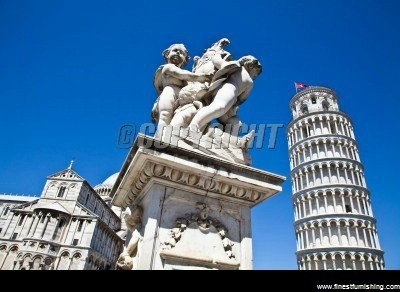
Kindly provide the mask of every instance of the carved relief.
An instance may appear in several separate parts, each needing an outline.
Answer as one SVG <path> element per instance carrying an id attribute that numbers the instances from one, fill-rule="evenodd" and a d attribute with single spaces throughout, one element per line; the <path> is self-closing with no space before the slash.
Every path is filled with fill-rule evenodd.
<path id="1" fill-rule="evenodd" d="M 163 244 L 163 249 L 167 250 L 175 247 L 181 239 L 185 231 L 189 228 L 197 228 L 201 233 L 206 234 L 211 232 L 215 232 L 219 234 L 219 239 L 221 242 L 227 258 L 230 259 L 235 260 L 236 258 L 232 251 L 233 244 L 228 237 L 228 230 L 218 221 L 208 216 L 209 209 L 207 205 L 198 201 L 196 204 L 197 213 L 187 214 L 183 217 L 176 218 L 176 227 L 170 230 L 170 236 Z M 198 242 L 192 242 L 189 244 L 198 244 Z M 211 241 L 210 244 L 216 244 Z"/>

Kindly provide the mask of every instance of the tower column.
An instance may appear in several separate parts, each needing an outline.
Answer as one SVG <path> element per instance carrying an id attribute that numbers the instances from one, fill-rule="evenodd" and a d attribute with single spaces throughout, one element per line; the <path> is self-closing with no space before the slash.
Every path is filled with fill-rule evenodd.
<path id="1" fill-rule="evenodd" d="M 354 194 L 350 193 L 348 194 L 351 208 L 352 212 L 355 212 L 352 210 L 354 210 L 353 195 Z"/>
<path id="2" fill-rule="evenodd" d="M 306 248 L 309 248 L 309 228 L 308 230 L 307 225 L 304 231 L 305 231 Z"/>
<path id="3" fill-rule="evenodd" d="M 312 200 L 311 195 L 308 194 L 307 197 L 308 204 L 309 210 L 308 215 L 311 216 L 312 214 Z"/>
<path id="4" fill-rule="evenodd" d="M 336 133 L 339 133 L 337 122 L 336 116 L 334 119 L 334 124 Z"/>
<path id="5" fill-rule="evenodd" d="M 299 231 L 300 241 L 300 248 L 301 250 L 304 249 L 303 235 L 303 231 L 302 227 Z"/>
<path id="6" fill-rule="evenodd" d="M 364 223 L 363 223 L 362 227 L 362 231 L 364 240 L 364 243 L 365 247 L 369 247 L 368 243 L 368 239 L 366 233 L 366 229 L 365 231 L 366 227 Z"/>
<path id="7" fill-rule="evenodd" d="M 337 162 L 335 165 L 337 177 L 337 182 L 340 183 L 340 178 L 339 165 Z"/>
<path id="8" fill-rule="evenodd" d="M 323 173 L 322 164 L 319 163 L 318 165 L 320 170 L 321 182 L 321 184 L 325 183 L 323 181 Z"/>
<path id="9" fill-rule="evenodd" d="M 376 247 L 377 249 L 381 249 L 379 241 L 376 230 L 374 230 L 373 235 L 375 239 Z"/>
<path id="10" fill-rule="evenodd" d="M 330 163 L 327 164 L 328 174 L 328 182 L 331 183 L 332 183 L 332 180 L 331 167 Z"/>
<path id="11" fill-rule="evenodd" d="M 337 210 L 336 203 L 336 198 L 334 197 L 336 197 L 334 192 L 332 190 L 332 196 L 331 194 L 333 203 L 333 208 L 334 212 L 338 212 L 335 210 Z"/>
<path id="12" fill-rule="evenodd" d="M 332 237 L 331 226 L 329 222 L 327 226 L 328 232 L 329 246 L 332 246 Z"/>
<path id="13" fill-rule="evenodd" d="M 344 195 L 345 197 L 343 190 L 341 190 L 339 194 L 340 198 L 341 196 L 342 207 L 343 213 L 347 213 L 346 208 L 345 199 Z"/>
<path id="14" fill-rule="evenodd" d="M 327 196 L 325 190 L 323 193 L 324 203 L 324 205 L 325 213 L 329 213 L 327 211 L 327 205 L 328 207 L 327 200 Z"/>
<path id="15" fill-rule="evenodd" d="M 315 198 L 316 204 L 317 214 L 319 214 L 319 197 L 318 193 L 315 194 Z"/>
<path id="16" fill-rule="evenodd" d="M 313 134 L 314 135 L 316 135 L 316 130 L 315 119 L 313 116 L 312 120 Z"/>
<path id="17" fill-rule="evenodd" d="M 318 225 L 320 236 L 321 247 L 323 244 L 323 237 L 322 226 L 320 222 L 319 221 Z"/>
<path id="18" fill-rule="evenodd" d="M 357 246 L 361 246 L 360 242 L 359 231 L 358 233 L 359 227 L 358 229 L 358 224 L 354 225 L 355 232 L 356 234 Z"/>
<path id="19" fill-rule="evenodd" d="M 343 145 L 339 140 L 338 143 L 339 150 L 341 157 L 345 157 L 344 153 L 343 152 Z"/>
<path id="20" fill-rule="evenodd" d="M 341 231 L 340 220 L 337 225 L 338 237 L 339 245 L 342 246 L 343 246 L 343 244 L 341 235 Z"/>
<path id="21" fill-rule="evenodd" d="M 350 170 L 350 171 L 352 179 L 352 184 L 356 185 L 354 184 L 356 184 L 354 174 L 354 169 L 351 165 Z"/>
<path id="22" fill-rule="evenodd" d="M 305 204 L 305 200 L 303 196 L 301 197 L 301 201 L 302 205 L 301 203 L 303 213 L 303 217 L 306 217 L 307 216 Z"/>
<path id="23" fill-rule="evenodd" d="M 348 240 L 348 245 L 350 246 L 352 245 L 351 240 L 351 236 L 350 231 L 349 224 L 347 221 L 345 227 L 346 227 L 346 231 Z"/>
<path id="24" fill-rule="evenodd" d="M 311 248 L 315 246 L 316 239 L 315 234 L 315 227 L 313 226 L 311 226 L 312 236 L 312 242 L 314 243 L 311 247 Z"/>
<path id="25" fill-rule="evenodd" d="M 375 244 L 373 236 L 372 235 L 371 228 L 369 225 L 368 230 L 368 235 L 371 243 L 371 247 L 374 248 L 376 248 L 376 244 Z"/>
<path id="26" fill-rule="evenodd" d="M 300 189 L 303 190 L 304 188 L 303 179 L 303 175 L 302 171 L 299 172 L 300 182 Z"/>
<path id="27" fill-rule="evenodd" d="M 306 180 L 306 187 L 309 188 L 310 187 L 309 184 L 309 180 L 308 171 L 306 168 L 305 172 Z"/>
<path id="28" fill-rule="evenodd" d="M 320 153 L 319 143 L 316 143 L 317 155 L 317 159 L 320 159 L 321 156 Z M 326 150 L 325 152 L 325 157 L 326 155 Z"/>

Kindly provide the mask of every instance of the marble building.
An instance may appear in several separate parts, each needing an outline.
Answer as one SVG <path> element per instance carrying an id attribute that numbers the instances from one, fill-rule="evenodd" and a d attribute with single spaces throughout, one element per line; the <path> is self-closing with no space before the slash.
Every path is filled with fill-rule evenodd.
<path id="1" fill-rule="evenodd" d="M 383 252 L 380 247 L 377 230 L 377 221 L 374 217 L 372 210 L 370 193 L 367 187 L 364 172 L 364 168 L 361 162 L 352 122 L 349 116 L 339 110 L 338 97 L 335 92 L 328 88 L 312 86 L 304 89 L 294 95 L 290 102 L 290 108 L 293 118 L 287 129 L 292 187 L 292 195 L 295 223 L 294 223 L 297 245 L 296 256 L 299 270 L 337 270 L 341 269 L 366 270 L 377 270 L 384 269 Z"/>
<path id="2" fill-rule="evenodd" d="M 1 213 L 0 252 L 0 270 L 7 270 L 21 269 L 38 270 L 54 269 L 59 270 L 76 270 L 115 269 L 115 263 L 122 249 L 123 241 L 116 233 L 121 230 L 121 220 L 109 206 L 109 201 L 105 200 L 91 187 L 87 181 L 74 171 L 71 164 L 68 168 L 48 177 L 40 197 L 6 196 L 0 195 Z M 106 190 L 115 178 L 115 175 L 98 186 L 97 191 Z"/>
<path id="3" fill-rule="evenodd" d="M 7 220 L 10 210 L 19 205 L 39 199 L 38 198 L 38 196 L 19 195 L 5 194 L 0 194 L 0 235 L 7 222 Z"/>

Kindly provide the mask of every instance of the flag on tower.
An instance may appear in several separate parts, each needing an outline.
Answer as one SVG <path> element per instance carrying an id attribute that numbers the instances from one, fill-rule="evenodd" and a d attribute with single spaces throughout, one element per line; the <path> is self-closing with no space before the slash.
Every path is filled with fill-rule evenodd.
<path id="1" fill-rule="evenodd" d="M 307 85 L 302 83 L 294 82 L 296 91 L 296 93 L 302 90 L 303 90 L 309 86 Z"/>

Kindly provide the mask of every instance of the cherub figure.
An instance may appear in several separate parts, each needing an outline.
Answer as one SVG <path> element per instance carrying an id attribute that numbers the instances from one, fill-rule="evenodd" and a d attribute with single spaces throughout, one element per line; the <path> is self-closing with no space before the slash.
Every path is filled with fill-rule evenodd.
<path id="1" fill-rule="evenodd" d="M 177 100 L 180 90 L 190 82 L 205 82 L 210 81 L 212 75 L 205 73 L 194 73 L 181 68 L 186 65 L 190 58 L 184 44 L 174 44 L 162 52 L 162 54 L 165 58 L 166 64 L 160 66 L 157 70 L 153 82 L 156 90 L 159 96 L 153 107 L 152 114 L 153 121 L 158 122 L 156 135 L 156 138 L 162 139 L 163 128 L 170 124 L 174 111 L 177 106 Z"/>
<path id="2" fill-rule="evenodd" d="M 201 108 L 194 116 L 189 126 L 192 131 L 203 132 L 209 123 L 214 119 L 218 119 L 224 126 L 229 125 L 232 127 L 240 127 L 241 123 L 237 116 L 237 112 L 238 106 L 246 100 L 250 93 L 253 87 L 253 82 L 262 71 L 262 67 L 259 61 L 254 56 L 245 56 L 236 61 L 227 61 L 222 58 L 220 54 L 213 55 L 213 62 L 220 72 L 224 72 L 227 67 L 226 74 L 221 74 L 220 83 L 216 82 L 217 86 L 215 90 L 211 82 L 210 90 L 213 97 L 210 104 Z M 213 80 L 216 79 L 218 72 L 217 70 Z"/>

